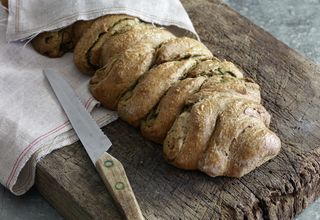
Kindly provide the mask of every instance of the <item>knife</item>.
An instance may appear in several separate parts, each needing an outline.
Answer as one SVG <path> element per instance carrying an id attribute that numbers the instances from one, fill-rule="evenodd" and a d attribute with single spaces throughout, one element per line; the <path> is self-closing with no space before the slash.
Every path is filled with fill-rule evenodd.
<path id="1" fill-rule="evenodd" d="M 118 160 L 106 152 L 112 145 L 111 141 L 108 138 L 102 131 L 82 104 L 77 96 L 71 87 L 57 71 L 51 69 L 47 69 L 43 71 L 68 118 L 91 160 L 95 166 L 99 174 L 113 198 L 128 220 L 140 220 L 144 219 L 141 211 L 130 184 L 123 166 Z"/>

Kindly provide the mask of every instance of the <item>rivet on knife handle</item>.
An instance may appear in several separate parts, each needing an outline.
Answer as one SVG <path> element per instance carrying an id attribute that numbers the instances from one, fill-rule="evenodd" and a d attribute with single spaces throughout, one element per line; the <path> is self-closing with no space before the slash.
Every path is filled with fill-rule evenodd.
<path id="1" fill-rule="evenodd" d="M 106 152 L 102 154 L 102 155 L 96 163 L 96 167 L 102 179 L 112 196 L 124 213 L 128 220 L 142 220 L 144 219 L 141 211 L 134 194 L 124 169 L 120 161 L 119 161 Z"/>

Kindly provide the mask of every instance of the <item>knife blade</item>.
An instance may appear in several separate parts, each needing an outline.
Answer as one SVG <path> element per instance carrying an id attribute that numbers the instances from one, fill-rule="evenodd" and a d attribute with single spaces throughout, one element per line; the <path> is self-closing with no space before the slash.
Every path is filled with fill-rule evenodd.
<path id="1" fill-rule="evenodd" d="M 123 212 L 127 219 L 143 219 L 141 211 L 136 199 L 121 162 L 106 152 L 112 145 L 112 144 L 108 137 L 104 134 L 80 101 L 79 99 L 71 87 L 64 79 L 59 72 L 51 69 L 47 69 L 43 71 L 55 94 L 66 114 L 71 124 L 79 138 L 91 160 L 95 166 L 100 176 L 116 202 Z"/>

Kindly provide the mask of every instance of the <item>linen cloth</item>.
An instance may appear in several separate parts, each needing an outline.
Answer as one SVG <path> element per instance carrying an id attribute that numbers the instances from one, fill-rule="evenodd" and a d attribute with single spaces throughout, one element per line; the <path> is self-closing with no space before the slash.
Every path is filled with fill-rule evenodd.
<path id="1" fill-rule="evenodd" d="M 57 1 L 41 0 L 10 0 L 9 7 L 9 19 L 7 33 L 7 37 L 8 41 L 12 41 L 27 38 L 31 36 L 47 30 L 51 30 L 63 27 L 71 24 L 77 20 L 89 20 L 107 14 L 127 14 L 138 17 L 143 20 L 152 23 L 168 26 L 172 26 L 171 30 L 177 35 L 186 35 L 192 33 L 197 36 L 196 32 L 187 14 L 179 0 L 131 0 L 61 0 Z"/>
<path id="2" fill-rule="evenodd" d="M 36 163 L 42 158 L 54 150 L 73 143 L 78 139 L 42 72 L 45 67 L 59 70 L 75 90 L 84 105 L 100 126 L 104 126 L 117 118 L 117 114 L 102 107 L 98 107 L 99 103 L 91 95 L 88 89 L 89 77 L 79 73 L 73 63 L 73 56 L 70 52 L 61 58 L 51 59 L 43 56 L 35 52 L 28 42 L 20 42 L 8 43 L 7 40 L 17 40 L 32 36 L 40 31 L 59 28 L 70 24 L 79 19 L 89 19 L 109 13 L 124 13 L 137 16 L 147 21 L 165 25 L 173 25 L 184 28 L 189 32 L 195 32 L 189 17 L 178 0 L 164 0 L 160 1 L 148 0 L 135 1 L 135 0 L 110 1 L 102 0 L 89 1 L 83 0 L 62 0 L 58 1 L 44 0 L 9 0 L 9 20 L 7 24 L 8 15 L 4 9 L 0 8 L 0 183 L 16 195 L 22 195 L 34 184 Z"/>

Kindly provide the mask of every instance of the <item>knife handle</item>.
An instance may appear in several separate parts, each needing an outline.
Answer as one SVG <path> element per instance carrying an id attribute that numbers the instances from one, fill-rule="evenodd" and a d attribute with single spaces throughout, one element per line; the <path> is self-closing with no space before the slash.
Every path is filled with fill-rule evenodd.
<path id="1" fill-rule="evenodd" d="M 115 158 L 106 152 L 105 151 L 96 163 L 97 170 L 111 195 L 118 205 L 122 210 L 127 220 L 142 220 L 144 219 L 141 211 L 130 184 L 123 166 L 120 161 Z"/>

